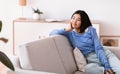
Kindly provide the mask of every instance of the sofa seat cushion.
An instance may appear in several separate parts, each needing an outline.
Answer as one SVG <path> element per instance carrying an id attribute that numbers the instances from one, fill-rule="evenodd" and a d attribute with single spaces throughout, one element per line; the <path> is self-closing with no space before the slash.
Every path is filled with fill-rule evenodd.
<path id="1" fill-rule="evenodd" d="M 84 74 L 86 73 L 79 71 L 77 71 L 73 74 Z"/>
<path id="2" fill-rule="evenodd" d="M 19 51 L 18 49 L 19 54 L 18 56 L 20 59 L 20 64 L 23 69 L 30 69 L 40 71 L 44 71 L 48 72 L 57 73 L 66 74 L 66 72 L 63 65 L 59 55 L 58 51 L 56 50 L 57 48 L 55 44 L 53 39 L 51 37 L 47 37 L 49 38 L 39 40 L 32 42 L 30 42 L 24 45 L 21 45 Z M 24 49 L 21 48 L 25 47 L 24 48 Z M 28 65 L 30 66 L 25 66 Z M 25 57 L 26 56 L 28 57 Z"/>

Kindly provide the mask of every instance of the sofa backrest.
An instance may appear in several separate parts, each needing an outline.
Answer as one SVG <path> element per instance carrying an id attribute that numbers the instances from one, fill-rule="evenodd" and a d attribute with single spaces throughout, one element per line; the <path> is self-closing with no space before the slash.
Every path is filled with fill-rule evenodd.
<path id="1" fill-rule="evenodd" d="M 62 36 L 52 36 L 54 37 L 50 37 L 36 41 L 27 43 L 28 44 L 20 45 L 18 50 L 17 51 L 18 57 L 20 58 L 20 62 L 21 68 L 25 69 L 29 69 L 43 71 L 56 73 L 65 74 L 72 74 L 77 69 L 76 66 L 73 56 L 72 51 L 73 49 L 70 44 L 66 37 Z"/>
<path id="2" fill-rule="evenodd" d="M 104 47 L 108 49 L 117 56 L 120 61 L 120 47 L 116 47 L 104 46 Z"/>
<path id="3" fill-rule="evenodd" d="M 61 35 L 59 36 L 54 36 L 53 38 L 57 47 L 58 51 L 59 54 L 62 62 L 64 66 L 65 70 L 67 74 L 73 74 L 73 72 L 75 72 L 77 70 L 75 61 L 73 55 L 73 48 L 72 48 L 70 43 L 69 42 L 67 38 Z"/>

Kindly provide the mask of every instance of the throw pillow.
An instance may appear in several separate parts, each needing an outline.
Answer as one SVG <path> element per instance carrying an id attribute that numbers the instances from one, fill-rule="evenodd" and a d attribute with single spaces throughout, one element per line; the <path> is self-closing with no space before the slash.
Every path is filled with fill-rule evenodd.
<path id="1" fill-rule="evenodd" d="M 26 48 L 27 44 L 22 44 L 24 45 L 20 45 L 18 48 L 18 50 L 16 50 L 17 56 L 19 57 L 20 63 L 21 68 L 24 69 L 31 70 L 32 69 L 32 65 L 31 65 L 28 53 L 28 49 Z"/>
<path id="2" fill-rule="evenodd" d="M 85 58 L 81 51 L 76 47 L 73 51 L 74 57 L 79 71 L 85 72 L 84 68 L 87 63 Z"/>

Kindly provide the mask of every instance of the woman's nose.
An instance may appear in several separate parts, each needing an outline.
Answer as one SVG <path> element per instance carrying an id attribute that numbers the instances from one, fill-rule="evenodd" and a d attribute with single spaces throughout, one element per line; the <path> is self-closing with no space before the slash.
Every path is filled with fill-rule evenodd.
<path id="1" fill-rule="evenodd" d="M 73 20 L 73 23 L 76 23 L 76 20 Z"/>

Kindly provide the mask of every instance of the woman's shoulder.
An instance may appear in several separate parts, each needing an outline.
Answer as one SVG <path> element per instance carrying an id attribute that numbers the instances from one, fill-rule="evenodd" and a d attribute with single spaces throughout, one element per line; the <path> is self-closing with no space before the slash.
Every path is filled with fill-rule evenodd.
<path id="1" fill-rule="evenodd" d="M 87 27 L 89 28 L 92 29 L 96 29 L 92 26 Z"/>
<path id="2" fill-rule="evenodd" d="M 88 29 L 91 31 L 95 31 L 96 30 L 93 26 L 89 26 Z"/>
<path id="3" fill-rule="evenodd" d="M 84 31 L 88 32 L 87 31 L 95 30 L 96 29 L 92 26 L 90 26 Z"/>

